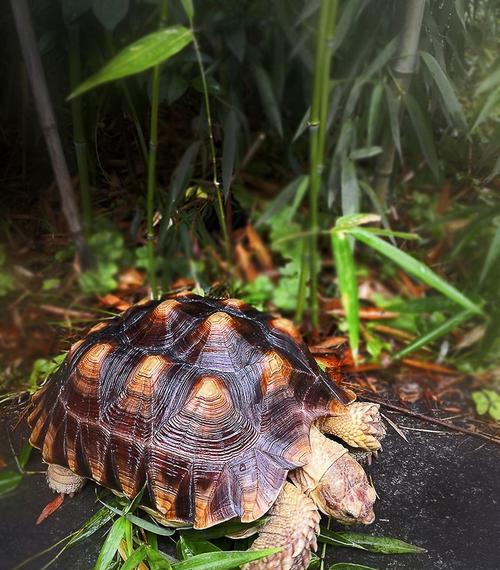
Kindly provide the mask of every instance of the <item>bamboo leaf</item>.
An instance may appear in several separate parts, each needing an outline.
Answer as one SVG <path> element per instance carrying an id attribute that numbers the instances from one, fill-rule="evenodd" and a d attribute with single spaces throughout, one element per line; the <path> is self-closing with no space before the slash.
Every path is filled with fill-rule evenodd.
<path id="1" fill-rule="evenodd" d="M 382 98 L 384 91 L 384 84 L 379 80 L 372 91 L 369 108 L 368 115 L 367 138 L 367 145 L 370 146 L 373 144 L 380 120 L 380 113 Z"/>
<path id="2" fill-rule="evenodd" d="M 480 83 L 476 91 L 477 96 L 478 95 L 491 89 L 499 85 L 500 85 L 500 66 L 484 80 Z"/>
<path id="3" fill-rule="evenodd" d="M 360 191 L 356 174 L 356 171 L 353 162 L 349 158 L 345 158 L 342 162 L 341 171 L 341 194 L 342 212 L 344 216 L 358 213 L 360 208 Z"/>
<path id="4" fill-rule="evenodd" d="M 193 20 L 194 14 L 194 10 L 193 1 L 191 0 L 181 0 L 183 8 L 190 22 Z"/>
<path id="5" fill-rule="evenodd" d="M 475 314 L 468 310 L 461 312 L 424 335 L 418 338 L 393 355 L 393 359 L 396 360 L 400 359 L 420 349 L 458 327 L 459 325 L 473 317 Z"/>
<path id="6" fill-rule="evenodd" d="M 172 565 L 162 553 L 156 548 L 149 547 L 147 550 L 147 557 L 149 565 L 152 570 L 171 570 Z"/>
<path id="7" fill-rule="evenodd" d="M 253 65 L 253 72 L 262 103 L 264 113 L 265 113 L 270 123 L 282 138 L 283 132 L 280 107 L 275 96 L 269 76 L 262 66 L 258 65 Z"/>
<path id="8" fill-rule="evenodd" d="M 177 543 L 177 549 L 182 555 L 183 560 L 187 559 L 199 554 L 210 552 L 218 552 L 222 550 L 212 543 L 208 541 L 202 540 L 193 540 L 185 536 L 180 536 L 180 537 Z"/>
<path id="9" fill-rule="evenodd" d="M 123 539 L 125 535 L 125 531 L 127 523 L 125 517 L 120 517 L 115 522 L 111 528 L 101 549 L 96 563 L 93 570 L 107 570 L 117 551 L 120 543 Z"/>
<path id="10" fill-rule="evenodd" d="M 187 46 L 192 40 L 192 31 L 181 26 L 172 26 L 147 35 L 125 48 L 112 59 L 99 71 L 90 77 L 72 92 L 67 99 L 71 99 L 84 93 L 102 84 L 135 74 L 151 68 L 167 60 Z"/>
<path id="11" fill-rule="evenodd" d="M 435 178 L 439 180 L 440 172 L 437 155 L 432 130 L 426 116 L 414 98 L 410 94 L 406 94 L 404 101 L 406 108 L 408 112 L 423 154 Z"/>
<path id="12" fill-rule="evenodd" d="M 303 175 L 298 177 L 288 184 L 269 204 L 265 210 L 255 223 L 256 228 L 268 222 L 274 215 L 278 213 L 284 208 L 292 203 L 292 207 L 290 213 L 290 219 L 292 218 L 300 204 L 306 192 L 309 181 L 309 176 Z"/>
<path id="13" fill-rule="evenodd" d="M 129 0 L 93 0 L 92 10 L 99 21 L 107 30 L 112 31 L 117 25 L 127 14 L 129 7 Z"/>
<path id="14" fill-rule="evenodd" d="M 147 547 L 144 545 L 142 545 L 134 551 L 127 559 L 124 564 L 120 568 L 120 570 L 135 570 L 138 565 L 146 558 L 147 554 Z"/>
<path id="15" fill-rule="evenodd" d="M 133 524 L 157 535 L 164 536 L 170 536 L 175 533 L 175 528 L 170 528 L 164 527 L 152 522 L 145 520 L 140 517 L 130 514 L 126 514 L 125 518 Z"/>
<path id="16" fill-rule="evenodd" d="M 355 544 L 355 548 L 359 548 L 383 554 L 413 554 L 426 552 L 426 550 L 401 540 L 389 537 L 381 537 L 373 536 L 361 533 L 347 531 L 339 532 L 326 531 L 326 529 L 321 529 L 319 540 L 323 542 L 323 537 L 331 536 L 338 540 L 337 546 L 345 546 L 349 547 Z"/>
<path id="17" fill-rule="evenodd" d="M 457 128 L 463 132 L 467 131 L 467 122 L 461 105 L 456 95 L 455 90 L 450 81 L 435 58 L 430 53 L 423 51 L 420 55 L 431 75 L 441 95 L 442 101 Z"/>
<path id="18" fill-rule="evenodd" d="M 271 555 L 280 551 L 280 548 L 269 548 L 267 549 L 252 551 L 225 551 L 204 553 L 192 557 L 172 565 L 172 570 L 228 570 Z"/>
<path id="19" fill-rule="evenodd" d="M 357 360 L 359 345 L 359 309 L 358 294 L 355 263 L 353 258 L 352 249 L 346 234 L 342 232 L 334 232 L 331 236 L 337 276 L 342 304 L 346 314 L 346 318 L 348 326 L 349 340 L 354 360 Z"/>
<path id="20" fill-rule="evenodd" d="M 372 566 L 365 566 L 362 564 L 353 564 L 350 562 L 337 562 L 336 564 L 332 564 L 329 569 L 330 570 L 378 570 Z"/>
<path id="21" fill-rule="evenodd" d="M 201 530 L 193 529 L 184 529 L 180 531 L 180 535 L 188 538 L 192 540 L 208 540 L 227 536 L 253 529 L 257 530 L 261 526 L 267 522 L 268 518 L 264 517 L 262 518 L 250 523 L 243 523 L 236 521 L 231 521 L 217 525 L 216 526 Z"/>
<path id="22" fill-rule="evenodd" d="M 8 493 L 12 491 L 17 488 L 21 481 L 23 476 L 22 474 L 16 471 L 7 470 L 0 472 L 0 496 Z"/>
<path id="23" fill-rule="evenodd" d="M 342 44 L 349 32 L 352 31 L 352 25 L 357 19 L 361 11 L 367 5 L 361 0 L 350 0 L 349 2 L 345 3 L 336 26 L 334 39 L 332 45 L 332 53 L 334 53 Z"/>
<path id="24" fill-rule="evenodd" d="M 481 308 L 450 284 L 440 277 L 427 266 L 403 251 L 362 228 L 353 228 L 345 231 L 388 258 L 401 267 L 408 273 L 414 276 L 466 309 L 478 314 L 482 313 Z"/>
<path id="25" fill-rule="evenodd" d="M 400 102 L 396 99 L 390 86 L 385 85 L 385 92 L 389 118 L 389 122 L 392 138 L 401 161 L 402 159 L 401 141 L 400 132 L 400 117 L 399 119 Z"/>
<path id="26" fill-rule="evenodd" d="M 477 127 L 490 117 L 492 111 L 498 112 L 498 110 L 500 103 L 500 86 L 491 92 L 486 99 L 471 129 L 472 133 Z"/>
<path id="27" fill-rule="evenodd" d="M 29 460 L 33 448 L 29 442 L 30 441 L 26 441 L 23 445 L 19 453 L 18 457 L 18 461 L 19 467 L 23 470 L 26 466 Z"/>
<path id="28" fill-rule="evenodd" d="M 305 132 L 309 125 L 310 111 L 311 111 L 310 106 L 306 111 L 301 120 L 292 139 L 292 143 L 293 143 Z"/>
<path id="29" fill-rule="evenodd" d="M 352 151 L 349 157 L 352 160 L 357 160 L 369 158 L 377 155 L 381 153 L 382 149 L 380 146 L 371 146 L 369 147 L 359 148 Z"/>
<path id="30" fill-rule="evenodd" d="M 235 110 L 232 107 L 227 114 L 224 124 L 223 130 L 224 136 L 222 158 L 222 176 L 224 196 L 225 200 L 229 195 L 234 170 L 237 146 L 237 142 L 238 122 Z"/>

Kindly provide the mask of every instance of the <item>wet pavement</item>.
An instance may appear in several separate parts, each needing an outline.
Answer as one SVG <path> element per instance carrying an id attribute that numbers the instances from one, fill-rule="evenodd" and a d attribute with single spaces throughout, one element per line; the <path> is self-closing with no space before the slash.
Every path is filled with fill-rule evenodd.
<path id="1" fill-rule="evenodd" d="M 468 436 L 442 434 L 442 429 L 396 414 L 389 415 L 398 425 L 433 431 L 406 431 L 408 443 L 390 427 L 381 457 L 369 468 L 380 498 L 376 505 L 377 521 L 369 527 L 355 529 L 361 532 L 402 539 L 427 549 L 428 553 L 415 555 L 383 555 L 329 547 L 326 568 L 333 562 L 354 562 L 379 569 L 418 570 L 500 570 L 500 447 Z M 54 496 L 47 487 L 43 473 L 25 477 L 18 489 L 0 499 L 0 570 L 9 570 L 27 558 L 47 548 L 80 526 L 98 507 L 94 486 L 89 484 L 75 498 L 67 498 L 61 508 L 37 527 L 35 521 L 44 507 Z M 105 529 L 64 553 L 50 566 L 55 570 L 88 570 L 93 568 Z M 13 466 L 9 438 L 17 449 L 28 431 L 22 424 L 14 435 L 8 436 L 12 417 L 4 412 L 0 421 L 0 457 Z M 22 567 L 30 570 L 39 570 L 57 552 L 56 548 L 52 553 Z M 43 469 L 38 452 L 34 451 L 27 469 L 34 471 Z M 340 526 L 333 525 L 333 530 L 341 530 Z"/>

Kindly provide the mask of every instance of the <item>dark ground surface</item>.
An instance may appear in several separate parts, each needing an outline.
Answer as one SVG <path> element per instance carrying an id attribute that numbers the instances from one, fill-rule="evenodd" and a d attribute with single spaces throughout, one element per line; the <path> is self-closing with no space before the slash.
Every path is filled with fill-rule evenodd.
<path id="1" fill-rule="evenodd" d="M 355 529 L 375 535 L 396 537 L 428 549 L 427 554 L 411 555 L 377 555 L 349 549 L 328 549 L 326 569 L 333 562 L 354 562 L 380 569 L 417 570 L 500 570 L 500 475 L 499 471 L 500 449 L 492 444 L 484 444 L 478 439 L 460 435 L 443 435 L 434 427 L 397 414 L 389 414 L 398 425 L 430 430 L 434 432 L 406 431 L 409 444 L 390 428 L 384 444 L 384 452 L 369 470 L 373 478 L 380 498 L 376 506 L 377 521 L 369 527 Z M 16 490 L 0 499 L 0 570 L 9 570 L 28 557 L 46 548 L 80 526 L 101 505 L 96 505 L 94 486 L 89 483 L 79 495 L 65 501 L 61 508 L 38 527 L 34 522 L 44 507 L 54 496 L 47 487 L 42 473 L 26 477 Z M 87 570 L 93 568 L 101 544 L 104 530 L 64 553 L 51 567 L 56 570 Z M 0 456 L 11 465 L 8 429 L 12 422 L 12 415 L 0 412 Z M 23 567 L 31 570 L 40 569 L 51 556 L 41 558 Z M 34 452 L 27 469 L 42 469 L 38 452 Z M 12 438 L 16 448 L 26 433 L 25 426 L 21 426 Z"/>

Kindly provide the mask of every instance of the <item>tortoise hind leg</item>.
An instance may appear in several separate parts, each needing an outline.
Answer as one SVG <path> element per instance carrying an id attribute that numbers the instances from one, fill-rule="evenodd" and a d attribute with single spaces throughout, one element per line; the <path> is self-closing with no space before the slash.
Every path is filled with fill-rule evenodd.
<path id="1" fill-rule="evenodd" d="M 242 570 L 305 570 L 310 562 L 311 552 L 316 550 L 317 546 L 316 535 L 319 531 L 320 515 L 313 501 L 301 492 L 292 484 L 287 482 L 269 512 L 270 519 L 259 529 L 259 535 L 249 550 L 259 550 L 264 548 L 281 547 L 282 551 L 267 557 L 242 566 Z"/>
<path id="2" fill-rule="evenodd" d="M 47 481 L 50 488 L 57 493 L 68 494 L 73 494 L 79 491 L 84 485 L 87 479 L 78 475 L 67 468 L 54 464 L 49 464 L 47 471 Z"/>
<path id="3" fill-rule="evenodd" d="M 378 451 L 381 447 L 380 441 L 385 435 L 386 431 L 380 416 L 378 404 L 366 402 L 355 402 L 344 407 L 345 412 L 336 415 L 322 418 L 317 422 L 317 427 L 324 433 L 334 435 L 342 439 L 350 446 L 356 448 L 360 448 L 367 451 Z"/>

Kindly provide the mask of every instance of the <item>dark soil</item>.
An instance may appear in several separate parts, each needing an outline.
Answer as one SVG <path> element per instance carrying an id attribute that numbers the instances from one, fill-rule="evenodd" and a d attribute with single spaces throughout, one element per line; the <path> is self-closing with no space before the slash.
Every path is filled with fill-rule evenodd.
<path id="1" fill-rule="evenodd" d="M 384 444 L 384 451 L 369 470 L 375 483 L 380 498 L 376 506 L 377 520 L 372 526 L 356 530 L 376 535 L 397 537 L 427 549 L 427 554 L 411 555 L 378 555 L 349 549 L 328 548 L 326 569 L 333 562 L 354 562 L 380 569 L 417 570 L 499 570 L 500 550 L 496 537 L 500 536 L 500 479 L 498 467 L 500 456 L 499 447 L 468 436 L 435 433 L 436 427 L 396 414 L 390 416 L 399 425 L 429 430 L 433 432 L 407 431 L 408 443 L 390 428 Z M 61 508 L 37 527 L 34 522 L 44 507 L 54 496 L 46 486 L 44 474 L 27 476 L 16 490 L 0 499 L 0 528 L 1 544 L 0 569 L 9 570 L 28 557 L 46 548 L 79 527 L 100 505 L 96 504 L 94 486 L 89 484 L 75 498 L 67 498 Z M 81 544 L 67 551 L 52 565 L 53 569 L 89 570 L 93 567 L 103 539 L 104 529 Z M 0 456 L 11 465 L 10 437 L 15 445 L 26 436 L 26 426 L 21 426 L 13 436 L 8 436 L 13 416 L 4 412 L 1 421 Z M 38 452 L 33 452 L 28 468 L 34 470 L 43 469 Z M 25 566 L 29 570 L 40 569 L 52 556 L 45 556 Z M 172 542 L 165 549 L 171 550 Z"/>

